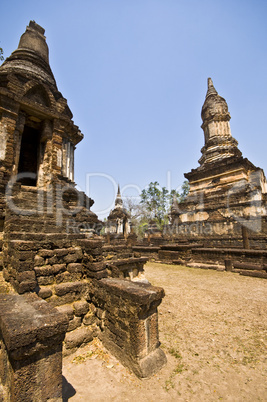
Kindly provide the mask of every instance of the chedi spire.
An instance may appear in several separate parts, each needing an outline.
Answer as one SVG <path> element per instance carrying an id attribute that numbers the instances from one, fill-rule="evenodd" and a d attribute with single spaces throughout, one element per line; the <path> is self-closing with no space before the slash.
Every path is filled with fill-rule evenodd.
<path id="1" fill-rule="evenodd" d="M 45 35 L 44 37 L 45 30 L 34 21 L 30 21 L 29 25 L 26 27 L 26 31 L 21 36 L 18 47 L 4 62 L 1 67 L 1 73 L 13 73 L 21 75 L 27 74 L 27 76 L 38 80 L 52 86 L 57 90 L 55 79 L 51 70 L 49 63 L 49 51 Z"/>
<path id="2" fill-rule="evenodd" d="M 213 82 L 211 78 L 208 78 L 208 88 L 206 96 L 206 98 L 211 95 L 218 95 L 218 94 L 213 84 Z"/>
<path id="3" fill-rule="evenodd" d="M 238 143 L 232 136 L 229 122 L 231 117 L 229 112 L 227 103 L 224 98 L 219 95 L 214 86 L 211 78 L 208 78 L 208 87 L 201 113 L 201 117 L 203 122 L 201 126 L 204 132 L 205 146 L 201 149 L 202 157 L 198 160 L 201 165 L 235 156 L 241 156 L 241 153 L 237 147 Z"/>
<path id="4" fill-rule="evenodd" d="M 115 202 L 115 208 L 117 207 L 121 207 L 122 209 L 123 203 L 121 196 L 120 189 L 120 185 L 118 185 L 118 190 Z"/>

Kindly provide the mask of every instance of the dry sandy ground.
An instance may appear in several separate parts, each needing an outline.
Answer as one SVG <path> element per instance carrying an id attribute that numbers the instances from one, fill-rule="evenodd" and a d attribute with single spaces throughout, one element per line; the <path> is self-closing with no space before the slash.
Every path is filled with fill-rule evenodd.
<path id="1" fill-rule="evenodd" d="M 168 360 L 167 365 L 158 373 L 149 379 L 141 380 L 137 378 L 126 369 L 96 341 L 72 355 L 64 359 L 63 367 L 64 381 L 64 401 L 173 401 L 267 401 L 267 361 L 266 357 L 267 345 L 267 281 L 259 278 L 243 277 L 237 274 L 153 263 L 147 263 L 146 268 L 146 276 L 152 284 L 164 287 L 166 295 L 159 309 L 160 339 Z"/>

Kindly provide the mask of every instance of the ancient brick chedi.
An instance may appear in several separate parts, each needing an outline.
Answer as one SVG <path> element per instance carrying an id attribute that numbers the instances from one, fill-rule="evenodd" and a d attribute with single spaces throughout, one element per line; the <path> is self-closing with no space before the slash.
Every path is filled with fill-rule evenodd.
<path id="1" fill-rule="evenodd" d="M 123 208 L 123 203 L 120 191 L 120 186 L 118 186 L 118 190 L 115 202 L 115 207 L 111 210 L 109 215 L 107 219 L 105 231 L 107 233 L 115 235 L 120 235 L 126 237 L 131 231 L 131 226 L 130 217 L 128 213 L 124 207 Z"/>
<path id="2" fill-rule="evenodd" d="M 174 199 L 171 214 L 172 231 L 180 238 L 198 239 L 208 246 L 217 245 L 225 245 L 240 246 L 243 242 L 248 243 L 248 239 L 256 248 L 266 248 L 266 226 L 267 184 L 263 170 L 255 166 L 247 159 L 243 157 L 238 147 L 238 143 L 232 136 L 230 128 L 230 114 L 225 99 L 218 95 L 211 79 L 209 77 L 207 94 L 202 109 L 201 115 L 203 123 L 201 127 L 204 132 L 205 144 L 201 150 L 202 155 L 199 160 L 200 166 L 184 176 L 189 180 L 190 188 L 189 193 L 185 201 L 178 205 Z"/>
<path id="3" fill-rule="evenodd" d="M 58 90 L 53 74 L 49 65 L 48 51 L 43 28 L 31 21 L 25 32 L 21 37 L 18 48 L 3 63 L 0 70 L 0 106 L 1 118 L 0 122 L 1 148 L 0 155 L 1 165 L 0 186 L 1 184 L 0 212 L 1 226 L 3 227 L 6 216 L 5 195 L 11 208 L 16 209 L 16 204 L 12 202 L 16 189 L 20 186 L 20 191 L 27 190 L 30 198 L 30 191 L 36 199 L 39 216 L 47 206 L 48 215 L 53 216 L 56 212 L 55 207 L 61 207 L 61 210 L 78 207 L 79 214 L 83 211 L 83 207 L 90 208 L 93 202 L 83 194 L 76 191 L 74 181 L 74 148 L 84 138 L 78 127 L 72 122 L 72 115 L 66 100 Z M 27 214 L 24 207 L 23 215 L 32 215 L 36 206 L 31 203 L 28 197 Z M 63 215 L 58 211 L 57 217 L 58 229 L 62 225 Z M 95 223 L 99 220 L 94 214 L 90 212 L 90 220 Z M 39 222 L 38 231 L 40 231 L 41 220 Z M 35 190 L 38 189 L 37 199 Z M 17 210 L 22 205 L 17 205 Z"/>
<path id="4" fill-rule="evenodd" d="M 157 308 L 164 294 L 163 290 L 144 283 L 132 282 L 126 274 L 117 275 L 120 268 L 116 269 L 116 258 L 112 259 L 114 271 L 108 268 L 102 248 L 103 240 L 97 233 L 101 227 L 97 217 L 89 208 L 94 202 L 83 193 L 76 190 L 74 180 L 74 149 L 83 137 L 79 129 L 72 121 L 72 115 L 66 100 L 58 90 L 49 63 L 47 46 L 43 28 L 32 20 L 20 40 L 18 48 L 4 62 L 0 68 L 0 219 L 0 237 L 3 277 L 12 287 L 14 293 L 21 294 L 35 293 L 68 318 L 67 332 L 62 350 L 68 354 L 98 335 L 138 376 L 149 376 L 166 362 L 165 356 L 159 347 L 157 321 Z M 22 325 L 31 322 L 21 315 Z M 112 274 L 117 271 L 116 280 Z M 6 345 L 7 355 L 10 348 Z M 134 258 L 128 262 L 134 264 Z"/>
<path id="5" fill-rule="evenodd" d="M 21 37 L 18 48 L 1 66 L 1 143 L 1 160 L 6 169 L 4 177 L 6 184 L 12 174 L 28 173 L 28 177 L 21 177 L 21 183 L 46 188 L 52 180 L 54 174 L 61 175 L 73 181 L 73 154 L 75 145 L 84 137 L 71 120 L 72 116 L 66 101 L 58 90 L 48 60 L 48 49 L 44 35 L 44 30 L 39 26 L 31 21 L 26 31 Z"/>

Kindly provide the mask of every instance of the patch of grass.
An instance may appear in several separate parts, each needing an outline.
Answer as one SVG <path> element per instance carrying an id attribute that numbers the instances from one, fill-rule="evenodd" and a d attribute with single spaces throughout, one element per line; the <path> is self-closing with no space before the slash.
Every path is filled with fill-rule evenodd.
<path id="1" fill-rule="evenodd" d="M 168 352 L 177 359 L 181 359 L 182 357 L 179 351 L 173 348 L 169 348 L 171 349 L 168 349 Z"/>
<path id="2" fill-rule="evenodd" d="M 251 355 L 245 355 L 242 360 L 241 363 L 241 364 L 245 365 L 253 363 L 257 362 L 256 361 L 256 360 L 254 356 L 255 355 L 249 354 Z"/>
<path id="3" fill-rule="evenodd" d="M 178 374 L 183 372 L 184 370 L 184 364 L 180 363 L 179 363 L 173 371 L 174 374 Z"/>
<path id="4" fill-rule="evenodd" d="M 84 362 L 89 359 L 93 359 L 97 358 L 102 360 L 106 362 L 107 363 L 109 363 L 109 357 L 108 353 L 103 350 L 100 345 L 98 340 L 96 338 L 89 344 L 92 349 L 83 354 L 76 356 L 72 361 L 72 363 L 79 364 L 83 363 Z"/>
<path id="5" fill-rule="evenodd" d="M 255 332 L 251 334 L 249 339 L 244 341 L 242 338 L 236 337 L 234 338 L 238 346 L 236 350 L 238 354 L 233 360 L 232 363 L 246 365 L 257 364 L 262 358 L 265 354 L 266 348 L 264 340 L 260 338 L 262 334 Z"/>
<path id="6" fill-rule="evenodd" d="M 173 380 L 176 375 L 181 373 L 185 370 L 184 365 L 181 361 L 182 357 L 179 351 L 176 349 L 172 347 L 173 348 L 169 348 L 168 351 L 173 357 L 178 360 L 178 361 L 175 367 L 172 371 L 169 377 L 165 382 L 165 386 L 163 388 L 167 391 L 168 391 L 173 388 L 175 388 L 175 385 Z"/>
<path id="7" fill-rule="evenodd" d="M 80 364 L 86 361 L 86 360 L 91 358 L 94 354 L 94 352 L 92 351 L 90 351 L 86 353 L 85 354 L 76 356 L 72 361 L 72 363 L 79 364 Z"/>
<path id="8" fill-rule="evenodd" d="M 175 386 L 173 382 L 173 376 L 171 375 L 169 379 L 165 381 L 165 386 L 163 387 L 166 391 L 170 391 L 169 390 L 174 388 Z"/>

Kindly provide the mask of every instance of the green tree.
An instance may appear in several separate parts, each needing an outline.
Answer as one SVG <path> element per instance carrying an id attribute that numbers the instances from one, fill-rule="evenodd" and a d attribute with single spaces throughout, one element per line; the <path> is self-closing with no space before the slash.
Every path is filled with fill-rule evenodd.
<path id="1" fill-rule="evenodd" d="M 183 202 L 187 196 L 188 195 L 190 186 L 188 180 L 185 180 L 182 185 L 181 188 L 182 191 L 181 194 L 179 194 L 178 202 Z"/>
<path id="2" fill-rule="evenodd" d="M 129 214 L 132 223 L 138 236 L 143 237 L 145 231 L 150 223 L 156 223 L 159 229 L 162 229 L 165 224 L 168 224 L 169 220 L 169 213 L 173 200 L 174 195 L 178 202 L 182 202 L 185 198 L 189 189 L 189 185 L 186 180 L 181 187 L 181 194 L 176 190 L 171 190 L 170 192 L 164 187 L 160 189 L 159 183 L 155 181 L 150 183 L 140 194 L 140 201 L 135 197 L 128 197 L 124 199 L 124 206 Z"/>
<path id="3" fill-rule="evenodd" d="M 4 60 L 3 51 L 2 47 L 0 47 L 0 61 L 3 61 Z"/>
<path id="4" fill-rule="evenodd" d="M 178 203 L 180 203 L 184 201 L 187 196 L 189 192 L 189 187 L 190 189 L 189 182 L 186 180 L 185 180 L 182 185 L 181 188 L 181 192 L 178 191 L 173 189 L 170 193 L 169 196 L 170 205 L 171 205 L 173 201 L 173 197 L 175 196 L 177 200 Z"/>
<path id="5" fill-rule="evenodd" d="M 159 183 L 155 181 L 150 183 L 147 189 L 142 190 L 140 197 L 141 197 L 141 203 L 145 208 L 148 214 L 149 221 L 155 222 L 158 226 L 160 228 L 168 222 L 168 191 L 164 186 L 161 190 L 159 187 Z"/>

